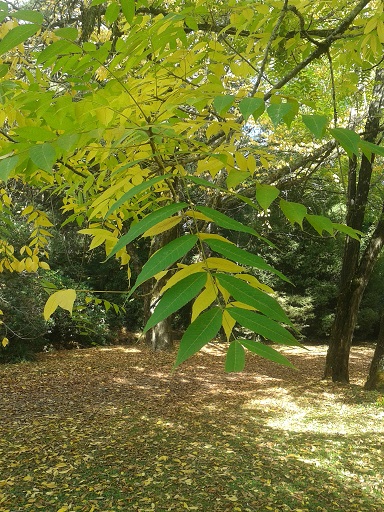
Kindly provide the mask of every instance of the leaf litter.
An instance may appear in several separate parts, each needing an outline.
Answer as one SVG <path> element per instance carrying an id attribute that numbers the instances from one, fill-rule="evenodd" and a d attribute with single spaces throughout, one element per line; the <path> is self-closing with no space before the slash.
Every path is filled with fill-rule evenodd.
<path id="1" fill-rule="evenodd" d="M 278 366 L 251 354 L 247 354 L 247 364 L 244 373 L 225 374 L 224 369 L 225 345 L 211 344 L 172 373 L 175 353 L 154 353 L 142 345 L 120 346 L 44 354 L 35 362 L 0 366 L 0 512 L 33 511 L 62 512 L 190 510 L 224 512 L 272 511 L 319 512 L 378 512 L 384 509 L 383 486 L 384 454 L 383 450 L 384 412 L 377 392 L 364 392 L 362 388 L 373 350 L 373 346 L 353 347 L 351 358 L 352 383 L 347 386 L 321 381 L 326 346 L 307 345 L 308 350 L 297 348 L 278 349 L 290 359 L 297 369 Z"/>

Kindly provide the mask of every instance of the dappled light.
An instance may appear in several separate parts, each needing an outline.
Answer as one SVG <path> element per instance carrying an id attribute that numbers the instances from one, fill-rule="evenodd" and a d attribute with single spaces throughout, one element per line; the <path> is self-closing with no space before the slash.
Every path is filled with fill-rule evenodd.
<path id="1" fill-rule="evenodd" d="M 144 346 L 104 348 L 46 354 L 37 362 L 0 367 L 0 381 L 3 394 L 1 417 L 2 425 L 1 458 L 6 465 L 2 470 L 0 496 L 11 510 L 19 510 L 28 504 L 32 510 L 56 511 L 66 504 L 69 510 L 89 511 L 89 506 L 99 510 L 187 510 L 214 511 L 335 511 L 381 512 L 384 502 L 381 493 L 383 481 L 378 469 L 383 465 L 382 440 L 384 432 L 384 410 L 377 405 L 378 393 L 362 391 L 363 376 L 372 353 L 372 347 L 353 347 L 352 357 L 356 379 L 349 387 L 321 381 L 320 369 L 326 346 L 307 346 L 308 350 L 283 349 L 298 369 L 293 371 L 249 354 L 244 373 L 227 374 L 223 371 L 225 348 L 216 344 L 195 356 L 176 371 L 171 371 L 175 353 L 153 353 Z"/>

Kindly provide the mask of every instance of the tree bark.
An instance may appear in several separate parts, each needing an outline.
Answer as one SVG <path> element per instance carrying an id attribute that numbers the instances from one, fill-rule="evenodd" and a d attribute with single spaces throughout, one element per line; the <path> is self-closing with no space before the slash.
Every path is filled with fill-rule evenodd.
<path id="1" fill-rule="evenodd" d="M 350 350 L 357 319 L 360 303 L 376 262 L 382 249 L 384 242 L 384 204 L 383 204 L 381 217 L 373 234 L 364 252 L 358 267 L 355 271 L 353 277 L 341 291 L 338 300 L 335 319 L 334 323 L 332 327 L 331 338 L 326 360 L 325 377 L 331 376 L 334 382 L 349 382 L 349 358 Z"/>
<path id="2" fill-rule="evenodd" d="M 172 315 L 157 324 L 146 333 L 146 343 L 155 351 L 161 351 L 172 350 L 173 346 L 172 319 Z M 156 307 L 160 297 L 160 292 L 162 288 L 166 283 L 167 279 L 162 277 L 160 280 L 150 279 L 147 283 L 144 304 L 144 321 L 146 323 Z M 151 244 L 149 258 L 158 250 L 173 240 L 178 236 L 178 232 L 177 227 L 153 237 Z"/>
<path id="3" fill-rule="evenodd" d="M 364 387 L 365 390 L 377 390 L 381 391 L 384 390 L 384 311 L 381 317 L 380 330 L 375 350 L 371 364 L 368 377 Z"/>
<path id="4" fill-rule="evenodd" d="M 325 364 L 324 378 L 332 377 L 335 382 L 349 382 L 349 356 L 359 308 L 362 297 L 383 244 L 384 231 L 383 212 L 382 212 L 374 233 L 371 237 L 367 247 L 360 260 L 360 241 L 347 237 L 345 242 L 338 299 L 336 308 L 335 319 L 331 331 L 330 341 Z M 362 155 L 359 170 L 357 174 L 357 160 L 355 156 L 349 160 L 349 165 L 347 199 L 347 225 L 357 230 L 362 231 L 371 184 L 371 179 L 374 160 L 374 155 L 369 159 L 364 155 Z M 370 105 L 365 130 L 364 141 L 375 142 L 380 132 L 380 120 L 382 116 L 382 107 L 384 100 L 384 69 L 377 68 L 373 93 L 373 99 Z"/>

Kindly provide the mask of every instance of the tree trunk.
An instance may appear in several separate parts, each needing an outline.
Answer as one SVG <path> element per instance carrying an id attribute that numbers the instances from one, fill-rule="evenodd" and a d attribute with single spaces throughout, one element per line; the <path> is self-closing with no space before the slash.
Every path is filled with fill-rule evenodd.
<path id="1" fill-rule="evenodd" d="M 381 317 L 380 330 L 375 350 L 371 364 L 368 377 L 364 387 L 364 389 L 369 390 L 375 390 L 384 391 L 384 311 Z"/>
<path id="2" fill-rule="evenodd" d="M 343 289 L 339 296 L 334 323 L 332 327 L 331 338 L 326 360 L 325 377 L 331 376 L 334 382 L 349 382 L 349 355 L 354 331 L 356 324 L 359 308 L 362 297 L 371 275 L 375 264 L 383 247 L 384 241 L 384 205 L 383 203 L 380 219 L 374 231 L 364 252 L 359 265 L 350 284 Z"/>
<path id="3" fill-rule="evenodd" d="M 159 351 L 172 350 L 173 346 L 172 323 L 172 316 L 171 316 L 158 323 L 146 333 L 146 343 L 155 351 Z M 146 323 L 156 307 L 160 297 L 160 291 L 167 281 L 164 277 L 159 280 L 151 279 L 147 282 L 144 304 L 144 319 Z M 177 227 L 153 237 L 151 244 L 149 258 L 158 250 L 173 240 L 178 236 L 178 232 Z"/>
<path id="4" fill-rule="evenodd" d="M 340 280 L 339 294 L 334 322 L 332 327 L 324 374 L 324 378 L 331 377 L 336 382 L 349 382 L 349 354 L 361 299 L 383 244 L 384 229 L 383 212 L 365 251 L 359 262 L 360 250 L 360 242 L 349 237 L 346 238 Z M 357 157 L 350 158 L 349 166 L 347 198 L 347 225 L 357 230 L 362 230 L 369 195 L 374 159 L 374 154 L 369 160 L 364 154 L 361 159 L 360 166 L 357 179 Z M 382 107 L 384 100 L 384 69 L 378 68 L 376 72 L 373 99 L 370 105 L 365 130 L 364 141 L 375 142 L 380 132 L 380 121 L 382 117 Z"/>

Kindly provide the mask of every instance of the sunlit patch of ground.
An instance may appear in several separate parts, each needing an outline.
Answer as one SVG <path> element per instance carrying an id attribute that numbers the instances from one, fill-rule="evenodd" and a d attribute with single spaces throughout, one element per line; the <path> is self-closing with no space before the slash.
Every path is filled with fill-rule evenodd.
<path id="1" fill-rule="evenodd" d="M 248 357 L 246 369 L 242 374 L 224 374 L 225 346 L 211 344 L 176 371 L 171 371 L 176 353 L 153 353 L 142 345 L 125 346 L 46 354 L 36 362 L 0 367 L 0 512 L 35 511 L 147 511 L 190 510 L 224 512 L 304 511 L 309 512 L 378 512 L 384 510 L 383 485 L 384 456 L 383 451 L 384 409 L 378 401 L 379 393 L 362 391 L 374 347 L 353 347 L 351 358 L 351 385 L 343 386 L 321 381 L 326 346 L 307 345 L 307 349 L 289 348 L 282 350 L 298 369 L 278 366 L 252 355 Z"/>

